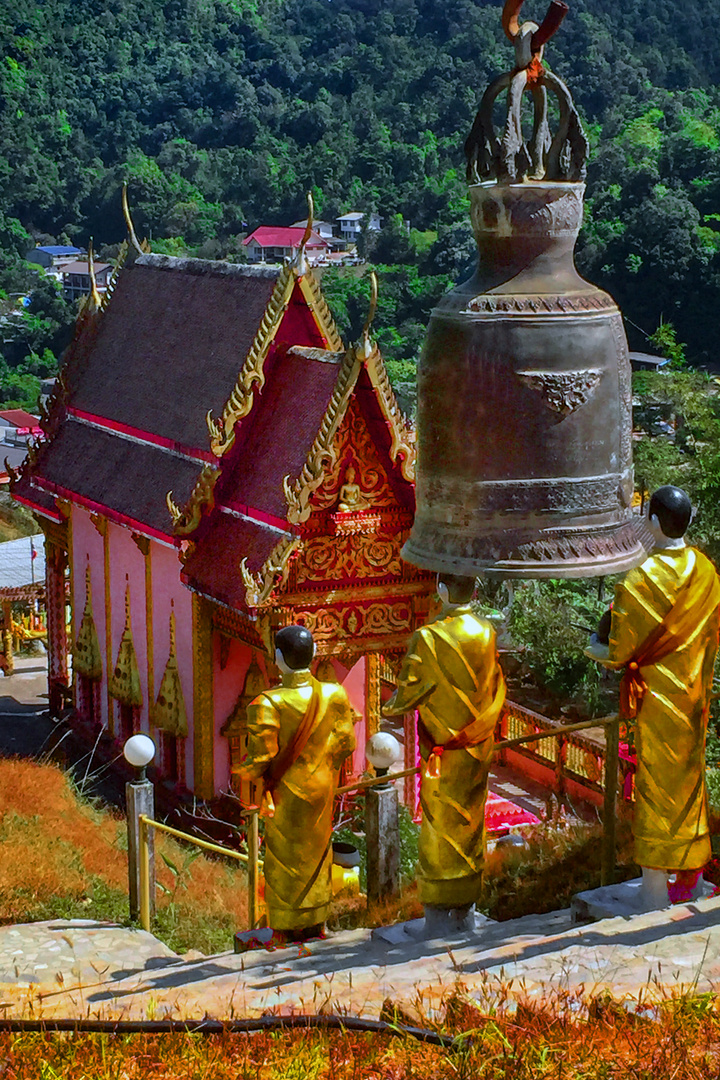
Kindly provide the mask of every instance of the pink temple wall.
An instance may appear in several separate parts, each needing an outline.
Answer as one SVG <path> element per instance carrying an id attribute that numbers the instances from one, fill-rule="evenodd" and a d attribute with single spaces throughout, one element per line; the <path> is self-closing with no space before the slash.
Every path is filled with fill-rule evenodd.
<path id="1" fill-rule="evenodd" d="M 185 786 L 192 792 L 194 779 L 193 674 L 192 594 L 180 581 L 180 562 L 175 548 L 151 541 L 150 547 L 153 612 L 154 695 L 157 696 L 169 654 L 171 609 L 175 612 L 177 659 L 188 721 L 188 735 L 185 752 Z"/>
<path id="2" fill-rule="evenodd" d="M 355 725 L 356 747 L 352 759 L 351 771 L 353 775 L 358 775 L 363 773 L 367 767 L 365 755 L 366 733 L 366 659 L 363 655 L 350 670 L 344 669 L 346 673 L 344 677 L 339 680 L 347 692 L 351 705 L 355 711 L 361 715 L 362 720 Z M 336 670 L 342 666 L 336 663 Z"/>
<path id="3" fill-rule="evenodd" d="M 107 691 L 107 671 L 105 641 L 105 600 L 103 539 L 93 525 L 88 512 L 76 506 L 71 507 L 72 563 L 71 569 L 72 583 L 73 635 L 77 637 L 86 600 L 85 589 L 85 573 L 89 558 L 91 582 L 93 616 L 98 636 L 103 664 L 103 692 L 101 696 L 101 714 L 103 726 L 108 726 Z M 74 645 L 74 641 L 68 643 L 71 650 Z"/>
<path id="4" fill-rule="evenodd" d="M 222 668 L 220 663 L 221 649 L 221 635 L 214 634 L 214 762 L 215 791 L 217 795 L 230 789 L 230 755 L 228 739 L 220 732 L 233 710 L 244 685 L 246 675 L 251 662 L 253 651 L 249 645 L 233 639 L 228 639 L 228 650 L 226 666 Z M 261 654 L 257 654 L 259 664 L 267 676 L 267 666 L 265 657 Z M 275 680 L 268 676 L 266 686 L 275 685 Z"/>
<path id="5" fill-rule="evenodd" d="M 180 581 L 180 565 L 177 552 L 172 546 L 150 540 L 151 580 L 153 619 L 153 696 L 157 695 L 169 654 L 169 621 L 172 604 L 176 615 L 176 639 L 178 664 L 188 718 L 189 731 L 185 755 L 185 786 L 192 791 L 193 779 L 193 677 L 192 596 Z M 133 540 L 129 530 L 108 522 L 108 534 L 110 577 L 111 637 L 110 664 L 114 665 L 125 623 L 125 589 L 130 585 L 130 607 L 133 642 L 137 658 L 143 702 L 140 714 L 140 729 L 158 738 L 149 723 L 145 558 Z M 85 604 L 85 570 L 89 555 L 94 618 L 103 662 L 102 723 L 108 727 L 108 717 L 104 549 L 102 536 L 96 530 L 87 511 L 73 505 L 72 512 L 72 591 L 75 637 Z"/>
<path id="6" fill-rule="evenodd" d="M 145 558 L 132 539 L 129 531 L 108 521 L 107 527 L 109 551 L 111 616 L 111 662 L 116 660 L 125 624 L 125 605 L 126 587 L 130 589 L 130 609 L 133 643 L 138 665 L 143 704 L 140 713 L 140 729 L 149 733 L 146 630 L 145 609 Z"/>

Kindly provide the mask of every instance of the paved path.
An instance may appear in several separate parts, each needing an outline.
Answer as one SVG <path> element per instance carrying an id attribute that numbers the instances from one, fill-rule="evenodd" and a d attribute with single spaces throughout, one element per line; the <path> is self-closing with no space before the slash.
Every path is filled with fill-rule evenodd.
<path id="1" fill-rule="evenodd" d="M 80 921 L 0 928 L 0 1002 L 6 1015 L 27 1015 L 30 1006 L 36 1015 L 69 1017 L 81 1015 L 134 1018 L 172 1016 L 182 1018 L 252 1016 L 268 1011 L 299 1012 L 334 1011 L 377 1018 L 387 997 L 419 1021 L 441 1015 L 447 996 L 460 989 L 482 1007 L 497 1001 L 501 985 L 512 981 L 511 996 L 547 997 L 557 993 L 592 995 L 608 990 L 617 999 L 646 1000 L 684 990 L 701 993 L 720 989 L 720 897 L 650 914 L 573 927 L 568 911 L 486 925 L 474 939 L 385 945 L 372 939 L 369 930 L 345 932 L 304 947 L 188 959 L 177 957 L 149 935 L 117 926 Z"/>

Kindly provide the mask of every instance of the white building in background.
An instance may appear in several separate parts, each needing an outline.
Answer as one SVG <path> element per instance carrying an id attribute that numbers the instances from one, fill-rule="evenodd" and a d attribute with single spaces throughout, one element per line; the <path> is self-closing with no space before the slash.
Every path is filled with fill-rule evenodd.
<path id="1" fill-rule="evenodd" d="M 340 237 L 350 242 L 356 242 L 359 238 L 364 226 L 371 230 L 380 231 L 382 224 L 382 219 L 377 213 L 373 212 L 367 215 L 360 212 L 350 212 L 337 218 L 340 230 Z"/>

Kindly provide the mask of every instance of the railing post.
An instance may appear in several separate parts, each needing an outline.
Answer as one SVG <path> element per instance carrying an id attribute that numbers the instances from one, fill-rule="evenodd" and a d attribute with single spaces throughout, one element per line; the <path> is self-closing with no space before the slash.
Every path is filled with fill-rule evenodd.
<path id="1" fill-rule="evenodd" d="M 393 784 L 386 783 L 368 789 L 365 796 L 365 820 L 367 871 L 367 898 L 369 903 L 385 900 L 397 895 L 399 888 L 399 818 L 398 793 Z"/>
<path id="2" fill-rule="evenodd" d="M 616 807 L 618 783 L 619 749 L 619 718 L 617 717 L 605 726 L 606 747 L 605 752 L 605 780 L 603 822 L 603 839 L 601 877 L 601 886 L 614 884 L 615 876 L 616 850 Z"/>
<path id="3" fill-rule="evenodd" d="M 154 815 L 154 791 L 153 784 L 146 780 L 127 783 L 125 788 L 126 796 L 129 892 L 130 919 L 137 919 L 140 913 L 140 874 L 141 870 L 140 849 L 140 815 L 152 819 Z M 150 897 L 150 919 L 155 915 L 154 862 L 154 834 L 150 833 L 147 840 L 149 867 Z"/>
<path id="4" fill-rule="evenodd" d="M 254 929 L 259 919 L 258 902 L 259 854 L 259 832 L 258 809 L 253 809 L 249 814 L 247 825 L 248 871 L 248 911 L 249 929 Z"/>
<path id="5" fill-rule="evenodd" d="M 140 903 L 140 922 L 143 930 L 150 932 L 151 923 L 151 902 L 155 888 L 151 889 L 151 875 L 149 841 L 149 832 L 150 828 L 143 814 L 139 819 L 139 881 Z"/>

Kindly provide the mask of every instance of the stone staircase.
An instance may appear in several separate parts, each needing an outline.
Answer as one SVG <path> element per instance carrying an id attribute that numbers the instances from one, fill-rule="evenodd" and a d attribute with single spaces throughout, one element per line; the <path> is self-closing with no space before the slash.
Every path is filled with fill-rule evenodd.
<path id="1" fill-rule="evenodd" d="M 587 925 L 573 925 L 570 909 L 498 923 L 486 922 L 475 936 L 388 944 L 372 938 L 370 930 L 347 931 L 302 946 L 192 958 L 175 956 L 151 935 L 110 924 L 37 924 L 0 928 L 0 992 L 5 1015 L 26 1015 L 31 1001 L 35 1015 L 66 1017 L 78 1015 L 140 1019 L 150 1016 L 186 1018 L 255 1016 L 270 1011 L 347 1013 L 377 1019 L 386 999 L 420 1022 L 442 1016 L 447 997 L 460 991 L 483 1008 L 508 997 L 546 998 L 569 993 L 580 998 L 608 992 L 620 1000 L 638 1001 L 686 990 L 699 994 L 720 984 L 720 897 L 644 915 L 609 919 Z M 14 947 L 23 949 L 23 978 L 16 977 L 11 955 L 14 930 Z M 71 945 L 48 958 L 47 945 L 64 937 Z M 45 950 L 32 949 L 33 935 L 45 942 Z M 83 963 L 78 967 L 79 939 L 83 938 Z M 92 956 L 92 938 L 104 946 Z"/>

